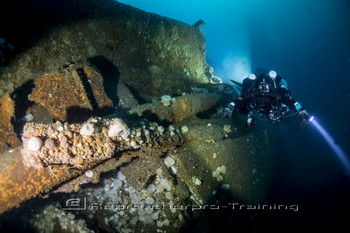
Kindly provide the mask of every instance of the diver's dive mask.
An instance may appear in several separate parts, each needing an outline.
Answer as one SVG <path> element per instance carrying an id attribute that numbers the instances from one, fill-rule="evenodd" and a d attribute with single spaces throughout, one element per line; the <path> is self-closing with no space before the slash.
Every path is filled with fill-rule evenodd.
<path id="1" fill-rule="evenodd" d="M 269 92 L 270 90 L 269 84 L 267 82 L 263 81 L 259 83 L 258 87 L 259 91 L 264 92 Z"/>

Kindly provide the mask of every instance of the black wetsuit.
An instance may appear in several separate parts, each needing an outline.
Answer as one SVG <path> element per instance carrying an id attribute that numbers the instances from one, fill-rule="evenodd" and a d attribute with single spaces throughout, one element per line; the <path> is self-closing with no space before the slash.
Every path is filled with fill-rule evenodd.
<path id="1" fill-rule="evenodd" d="M 280 86 L 282 80 L 281 76 L 277 76 L 275 80 L 267 75 L 263 74 L 254 80 L 247 78 L 243 80 L 241 93 L 240 98 L 235 100 L 236 108 L 240 113 L 245 115 L 249 113 L 253 109 L 257 110 L 261 113 L 268 114 L 273 107 L 276 111 L 280 111 L 281 103 L 284 104 L 294 111 L 298 111 L 297 110 L 294 105 L 295 101 L 291 96 L 290 92 L 285 88 Z"/>

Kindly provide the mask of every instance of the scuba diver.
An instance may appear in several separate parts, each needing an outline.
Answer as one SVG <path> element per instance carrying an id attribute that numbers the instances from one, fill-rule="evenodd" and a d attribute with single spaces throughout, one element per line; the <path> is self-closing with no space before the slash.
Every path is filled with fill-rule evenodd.
<path id="1" fill-rule="evenodd" d="M 241 87 L 241 91 L 240 96 L 228 105 L 228 107 L 224 108 L 221 118 L 231 117 L 234 111 L 238 110 L 242 115 L 247 115 L 246 126 L 249 127 L 255 124 L 257 118 L 260 118 L 253 114 L 256 112 L 260 115 L 265 115 L 270 122 L 275 123 L 279 123 L 283 121 L 283 118 L 298 114 L 302 119 L 301 127 L 304 127 L 312 118 L 299 102 L 293 99 L 290 92 L 287 88 L 287 84 L 285 80 L 272 69 L 268 74 L 263 73 L 257 77 L 254 73 L 251 74 L 240 83 L 233 80 L 230 81 Z M 289 113 L 291 108 L 294 113 Z"/>

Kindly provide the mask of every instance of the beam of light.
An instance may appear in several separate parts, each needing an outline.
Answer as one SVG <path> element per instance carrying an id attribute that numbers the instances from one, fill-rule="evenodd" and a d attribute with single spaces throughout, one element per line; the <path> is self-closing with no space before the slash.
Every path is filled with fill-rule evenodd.
<path id="1" fill-rule="evenodd" d="M 317 129 L 317 130 L 323 137 L 328 144 L 332 149 L 337 156 L 341 163 L 343 165 L 348 176 L 350 177 L 350 163 L 347 156 L 341 148 L 337 145 L 332 137 L 318 121 L 313 117 L 308 121 Z"/>
<path id="2" fill-rule="evenodd" d="M 251 72 L 251 63 L 250 58 L 246 55 L 237 55 L 233 56 L 232 54 L 228 54 L 224 59 L 222 63 L 225 74 L 224 74 L 227 79 L 226 81 L 224 77 L 224 82 L 229 83 L 230 83 L 229 79 L 232 79 L 236 81 L 241 83 L 245 77 L 246 79 Z"/>

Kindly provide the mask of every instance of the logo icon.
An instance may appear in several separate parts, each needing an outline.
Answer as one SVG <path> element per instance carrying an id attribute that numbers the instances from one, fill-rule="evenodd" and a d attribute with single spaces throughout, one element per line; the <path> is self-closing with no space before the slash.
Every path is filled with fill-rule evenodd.
<path id="1" fill-rule="evenodd" d="M 64 201 L 63 204 L 63 210 L 86 210 L 87 205 L 86 202 L 86 197 L 74 197 L 76 198 L 71 198 Z"/>

